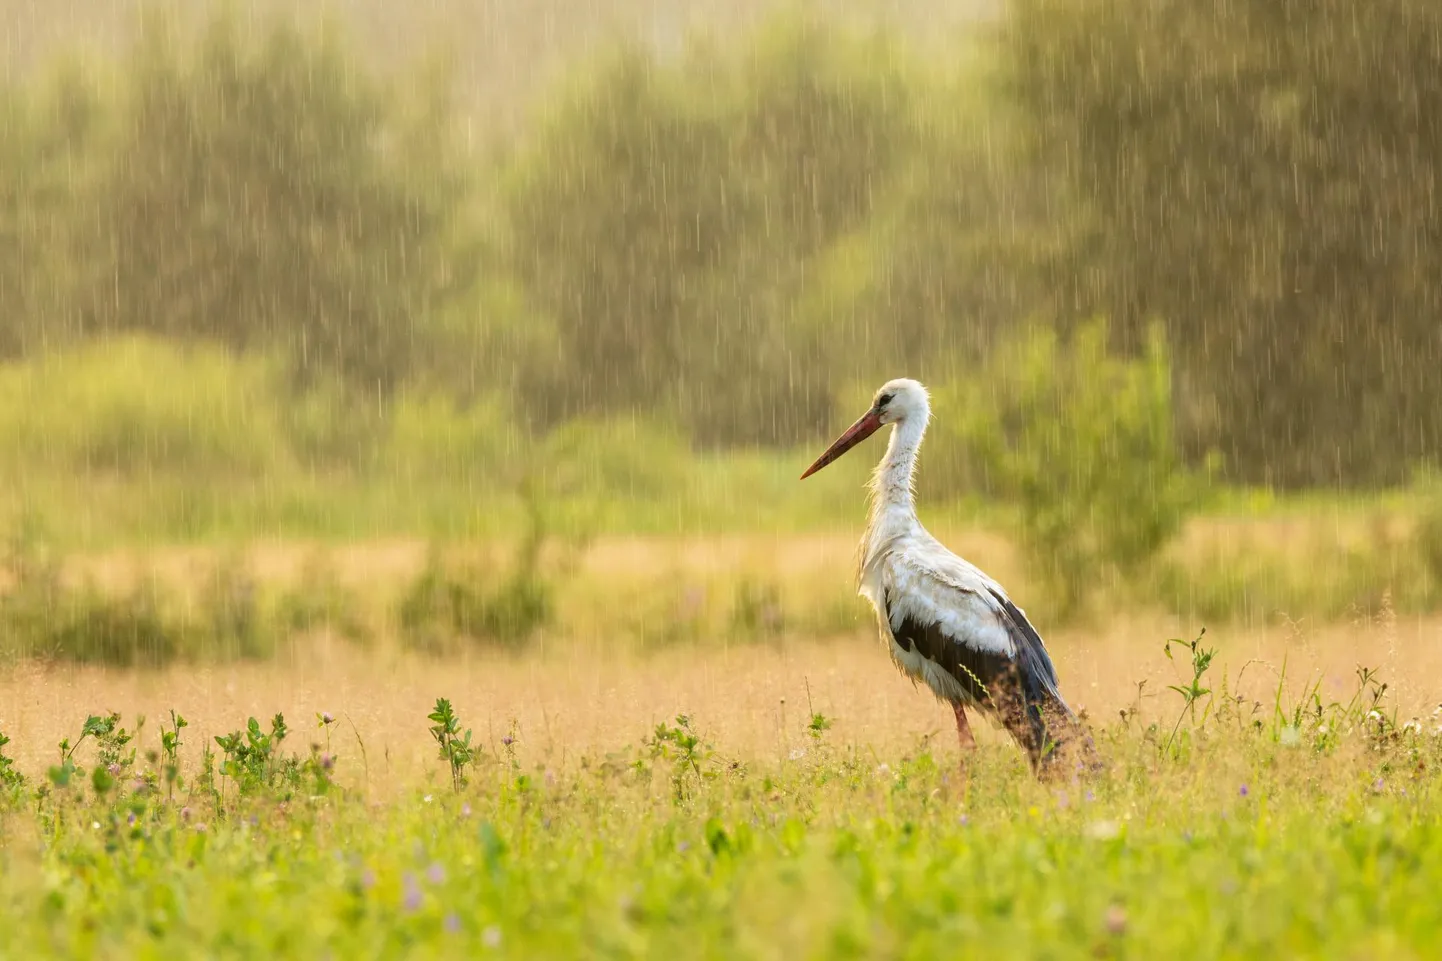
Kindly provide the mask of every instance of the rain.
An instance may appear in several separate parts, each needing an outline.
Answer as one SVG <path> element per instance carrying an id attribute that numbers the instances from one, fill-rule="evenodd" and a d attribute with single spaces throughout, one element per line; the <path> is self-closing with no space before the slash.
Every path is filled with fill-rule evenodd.
<path id="1" fill-rule="evenodd" d="M 332 883 L 391 908 L 392 927 L 486 951 L 559 951 L 498 902 L 471 914 L 455 892 L 503 885 L 508 856 L 591 823 L 534 799 L 608 793 L 583 778 L 648 777 L 614 796 L 689 811 L 664 827 L 588 813 L 680 861 L 803 847 L 787 817 L 847 821 L 834 785 L 951 803 L 946 838 L 1060 810 L 1079 844 L 1123 846 L 1158 824 L 1204 837 L 1216 824 L 1130 819 L 1152 779 L 1207 812 L 1255 811 L 1284 786 L 1330 784 L 1355 807 L 1421 804 L 1442 755 L 1442 333 L 1442 8 L 1432 0 L 733 0 L 338 0 L 316 5 L 264 0 L 0 0 L 0 877 L 20 818 L 54 839 L 87 825 L 111 854 L 152 831 L 265 834 L 302 797 L 440 824 L 467 797 L 464 857 L 407 827 L 335 860 Z M 651 861 L 606 903 L 626 904 L 606 950 L 638 954 L 658 908 Z M 1115 892 L 1083 909 L 1100 945 L 1154 934 L 1148 906 Z M 1048 785 L 1042 694 L 1102 785 Z M 150 921 L 99 921 L 114 948 L 146 925 L 159 940 L 203 923 L 157 894 Z M 869 934 L 787 930 L 797 951 L 897 953 Z M 1323 775 L 1266 761 L 1221 729 L 1330 766 Z M 754 891 L 726 890 L 769 930 L 785 928 Z M 1019 670 L 1020 714 L 1008 716 L 991 689 Z M 30 859 L 56 878 L 59 845 Z M 796 810 L 752 810 L 749 791 Z"/>

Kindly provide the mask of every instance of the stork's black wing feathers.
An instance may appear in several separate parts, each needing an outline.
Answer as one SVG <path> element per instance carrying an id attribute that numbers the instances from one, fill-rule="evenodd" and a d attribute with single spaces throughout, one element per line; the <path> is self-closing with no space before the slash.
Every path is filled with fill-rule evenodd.
<path id="1" fill-rule="evenodd" d="M 979 705 L 993 713 L 1036 760 L 1046 748 L 1048 736 L 1044 713 L 1059 711 L 1068 719 L 1073 715 L 1060 696 L 1056 671 L 1042 640 L 1021 610 L 1002 593 L 988 588 L 989 597 L 1014 644 L 1015 657 L 985 649 L 964 638 L 951 635 L 936 623 L 924 623 L 907 613 L 897 622 L 889 591 L 883 596 L 894 639 L 905 651 L 914 651 L 946 670 Z"/>
<path id="2" fill-rule="evenodd" d="M 1070 714 L 1060 696 L 1059 683 L 1055 669 L 1040 635 L 1018 607 L 1005 595 L 993 589 L 987 589 L 991 596 L 1000 607 L 1016 646 L 1022 677 L 1033 679 L 1035 688 L 1034 696 L 1039 700 L 1048 697 L 1052 698 Z M 1029 699 L 1034 695 L 1029 691 Z"/>
<path id="3" fill-rule="evenodd" d="M 887 598 L 887 614 L 895 640 L 905 651 L 914 651 L 946 670 L 977 704 L 987 705 L 1002 686 L 1006 684 L 1015 670 L 1012 659 L 1003 654 L 982 650 L 950 636 L 937 623 L 924 623 L 909 615 L 903 617 L 899 624 L 892 614 L 889 592 Z"/>

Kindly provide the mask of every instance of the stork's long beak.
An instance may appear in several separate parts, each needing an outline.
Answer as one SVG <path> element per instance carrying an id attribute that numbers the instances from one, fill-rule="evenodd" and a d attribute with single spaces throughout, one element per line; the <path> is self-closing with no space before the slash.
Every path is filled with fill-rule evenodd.
<path id="1" fill-rule="evenodd" d="M 879 413 L 874 407 L 860 418 L 838 437 L 816 461 L 802 474 L 800 479 L 804 479 L 832 463 L 853 447 L 868 437 L 882 426 Z"/>

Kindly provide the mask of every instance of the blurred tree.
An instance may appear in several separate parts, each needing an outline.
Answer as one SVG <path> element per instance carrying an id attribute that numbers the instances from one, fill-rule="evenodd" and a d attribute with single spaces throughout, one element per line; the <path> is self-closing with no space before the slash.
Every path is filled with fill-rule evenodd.
<path id="1" fill-rule="evenodd" d="M 409 112 L 351 65 L 333 31 L 309 36 L 284 23 L 273 24 L 256 41 L 243 37 L 234 16 L 218 16 L 189 52 L 162 20 L 149 20 L 123 72 L 116 137 L 88 213 L 93 271 L 85 309 L 90 331 L 141 330 L 175 337 L 212 339 L 239 349 L 280 347 L 291 357 L 299 383 L 334 376 L 371 393 L 390 389 L 408 374 L 427 324 L 469 280 L 466 262 L 456 257 L 458 218 L 466 211 L 465 180 L 448 147 L 449 113 L 431 102 Z"/>
<path id="2" fill-rule="evenodd" d="M 909 150 L 909 92 L 888 40 L 830 29 L 809 20 L 788 20 L 774 26 L 741 56 L 697 46 L 672 66 L 634 49 L 622 53 L 562 103 L 514 160 L 505 197 L 517 270 L 534 303 L 555 319 L 566 380 L 553 416 L 670 404 L 700 444 L 790 441 L 821 423 L 829 409 L 826 352 L 858 332 L 796 323 L 812 265 L 871 216 L 876 198 Z"/>
<path id="3" fill-rule="evenodd" d="M 1099 308 L 1114 317 L 1120 341 L 1136 347 L 1149 317 L 1164 317 L 1175 349 L 1186 406 L 1183 436 L 1193 452 L 1219 441 L 1234 477 L 1285 484 L 1399 482 L 1417 457 L 1435 458 L 1442 445 L 1442 407 L 1435 399 L 1442 354 L 1442 5 L 1423 0 L 1012 0 L 1006 33 L 1011 91 L 1031 121 L 1036 151 L 1064 181 L 1078 229 L 1064 292 L 1077 318 Z"/>
<path id="4" fill-rule="evenodd" d="M 101 121 L 101 105 L 93 85 L 76 61 L 66 60 L 34 88 L 0 88 L 0 357 L 15 357 L 62 337 L 76 324 L 71 307 L 76 271 L 74 265 L 75 190 L 82 190 L 93 166 L 93 146 Z"/>

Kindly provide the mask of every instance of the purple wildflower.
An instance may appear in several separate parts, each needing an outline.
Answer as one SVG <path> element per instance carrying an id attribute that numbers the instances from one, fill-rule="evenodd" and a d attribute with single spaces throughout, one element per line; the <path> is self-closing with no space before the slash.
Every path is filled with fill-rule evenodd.
<path id="1" fill-rule="evenodd" d="M 427 870 L 427 878 L 430 883 L 434 885 L 440 885 L 444 883 L 446 878 L 446 873 L 443 865 L 438 862 L 433 862 Z"/>
<path id="2" fill-rule="evenodd" d="M 443 921 L 444 929 L 449 933 L 453 934 L 459 932 L 460 928 L 460 920 L 458 916 L 455 912 L 448 912 Z"/>
<path id="3" fill-rule="evenodd" d="M 1249 789 L 1248 785 L 1244 783 L 1240 787 L 1239 793 L 1241 797 L 1247 797 L 1249 794 Z"/>
<path id="4" fill-rule="evenodd" d="M 362 874 L 360 881 L 361 886 L 363 890 L 368 891 L 374 888 L 377 881 L 375 873 L 367 867 Z"/>
<path id="5" fill-rule="evenodd" d="M 423 899 L 423 895 L 416 877 L 412 872 L 406 872 L 403 878 L 404 893 L 403 906 L 407 912 L 413 912 L 419 909 Z"/>

